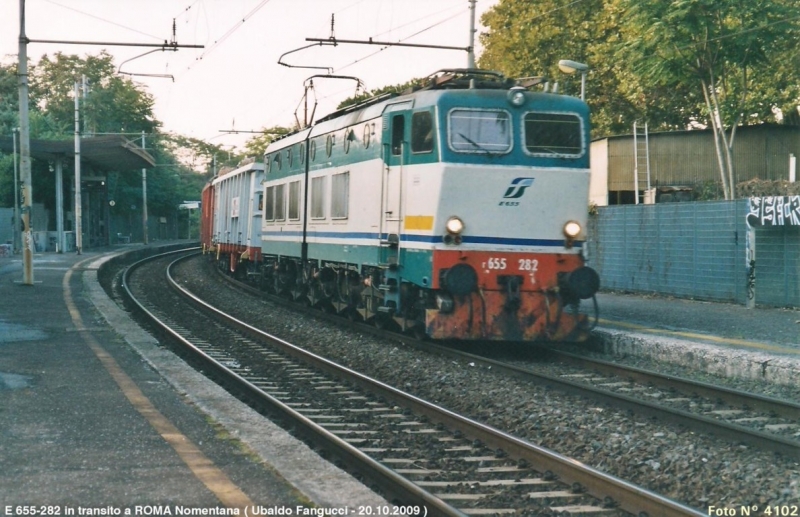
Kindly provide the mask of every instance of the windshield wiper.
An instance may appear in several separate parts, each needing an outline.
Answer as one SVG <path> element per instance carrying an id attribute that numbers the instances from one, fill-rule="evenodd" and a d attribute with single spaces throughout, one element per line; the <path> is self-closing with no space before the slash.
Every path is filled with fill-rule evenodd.
<path id="1" fill-rule="evenodd" d="M 473 146 L 477 149 L 483 151 L 488 151 L 484 149 L 481 145 L 477 143 L 464 134 L 460 132 L 456 134 L 465 140 L 465 141 Z"/>

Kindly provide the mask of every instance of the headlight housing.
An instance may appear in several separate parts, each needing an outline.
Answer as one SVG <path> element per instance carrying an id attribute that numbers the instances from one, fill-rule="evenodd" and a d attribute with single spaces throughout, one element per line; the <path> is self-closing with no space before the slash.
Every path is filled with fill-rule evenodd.
<path id="1" fill-rule="evenodd" d="M 520 107 L 524 104 L 526 99 L 525 94 L 526 89 L 520 86 L 516 86 L 511 88 L 508 93 L 507 98 L 509 103 L 516 107 Z"/>
<path id="2" fill-rule="evenodd" d="M 460 235 L 463 231 L 465 226 L 463 222 L 459 217 L 455 216 L 451 216 L 446 223 L 446 229 L 449 234 L 456 235 Z"/>
<path id="3" fill-rule="evenodd" d="M 563 228 L 563 232 L 566 238 L 571 240 L 576 238 L 580 233 L 582 229 L 579 223 L 575 221 L 568 221 Z"/>

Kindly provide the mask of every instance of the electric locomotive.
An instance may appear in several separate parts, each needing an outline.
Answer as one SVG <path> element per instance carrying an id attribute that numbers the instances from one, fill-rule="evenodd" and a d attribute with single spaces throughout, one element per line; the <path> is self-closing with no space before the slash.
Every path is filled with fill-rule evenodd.
<path id="1" fill-rule="evenodd" d="M 580 341 L 589 335 L 589 317 L 577 308 L 582 300 L 592 300 L 596 312 L 597 273 L 584 264 L 589 182 L 589 108 L 581 99 L 526 89 L 524 82 L 508 79 L 496 72 L 457 68 L 434 73 L 426 86 L 398 95 L 383 96 L 338 111 L 293 134 L 271 143 L 265 152 L 259 281 L 264 288 L 354 317 L 436 339 L 531 341 L 542 339 Z"/>

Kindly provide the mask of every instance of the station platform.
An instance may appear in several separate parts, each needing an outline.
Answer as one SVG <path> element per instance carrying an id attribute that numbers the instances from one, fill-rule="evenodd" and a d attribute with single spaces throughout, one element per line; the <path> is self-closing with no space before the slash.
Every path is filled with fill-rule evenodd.
<path id="1" fill-rule="evenodd" d="M 793 308 L 758 307 L 749 309 L 741 305 L 682 299 L 664 296 L 602 292 L 597 295 L 600 316 L 595 333 L 599 338 L 608 354 L 641 356 L 659 363 L 667 362 L 713 374 L 775 384 L 800 387 L 800 310 Z"/>
<path id="2" fill-rule="evenodd" d="M 384 500 L 189 367 L 131 321 L 99 285 L 96 272 L 102 263 L 126 249 L 104 250 L 80 255 L 47 253 L 34 255 L 34 286 L 23 285 L 21 256 L 0 257 L 0 515 L 124 515 L 126 510 L 143 515 L 175 515 L 179 509 L 203 509 L 206 515 L 229 514 L 244 515 L 271 509 L 306 507 L 336 507 L 385 504 Z M 237 429 L 235 437 L 225 429 Z"/>

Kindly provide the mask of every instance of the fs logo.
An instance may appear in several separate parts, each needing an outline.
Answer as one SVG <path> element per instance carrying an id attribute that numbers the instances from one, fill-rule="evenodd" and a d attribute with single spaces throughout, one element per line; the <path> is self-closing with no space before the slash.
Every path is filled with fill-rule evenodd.
<path id="1" fill-rule="evenodd" d="M 524 194 L 526 189 L 532 185 L 535 178 L 520 177 L 514 179 L 511 183 L 503 196 L 504 199 L 520 199 Z M 500 201 L 499 206 L 518 206 L 520 202 L 504 201 Z"/>

